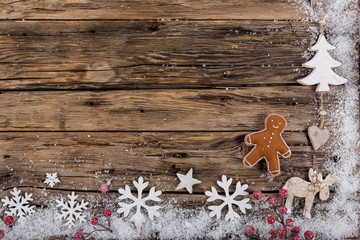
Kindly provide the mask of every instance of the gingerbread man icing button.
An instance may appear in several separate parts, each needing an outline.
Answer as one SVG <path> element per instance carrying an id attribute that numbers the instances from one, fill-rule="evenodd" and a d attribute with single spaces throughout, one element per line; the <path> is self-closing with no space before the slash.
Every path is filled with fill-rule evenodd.
<path id="1" fill-rule="evenodd" d="M 275 176 L 280 174 L 280 163 L 278 155 L 279 154 L 285 158 L 290 157 L 291 153 L 290 149 L 283 139 L 281 135 L 284 130 L 287 124 L 285 118 L 277 114 L 270 114 L 265 120 L 265 129 L 261 131 L 249 134 L 245 136 L 245 141 L 246 145 L 255 145 L 253 149 L 244 157 L 243 161 L 246 167 L 250 167 L 254 166 L 259 161 L 264 158 L 267 164 L 268 170 L 271 175 Z"/>

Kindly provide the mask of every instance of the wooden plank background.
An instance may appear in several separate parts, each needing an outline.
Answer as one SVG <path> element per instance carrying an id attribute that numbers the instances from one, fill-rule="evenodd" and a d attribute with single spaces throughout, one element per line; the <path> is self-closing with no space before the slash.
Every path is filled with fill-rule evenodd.
<path id="1" fill-rule="evenodd" d="M 178 0 L 174 1 L 152 0 L 126 1 L 104 0 L 40 0 L 18 1 L 6 0 L 0 2 L 0 101 L 2 105 L 0 116 L 0 176 L 2 191 L 0 197 L 7 195 L 14 186 L 36 194 L 44 186 L 45 172 L 58 172 L 61 182 L 52 189 L 46 189 L 51 195 L 66 194 L 74 190 L 83 195 L 99 196 L 98 187 L 111 178 L 113 192 L 141 175 L 164 193 L 164 199 L 180 199 L 175 204 L 184 207 L 204 206 L 204 193 L 224 174 L 250 184 L 250 191 L 261 190 L 274 194 L 292 175 L 306 178 L 309 166 L 321 167 L 326 154 L 323 150 L 313 151 L 306 133 L 307 126 L 317 122 L 318 105 L 313 87 L 301 86 L 295 80 L 309 73 L 300 66 L 305 61 L 303 55 L 310 42 L 309 26 L 314 24 L 297 21 L 305 16 L 297 12 L 296 5 L 285 0 L 234 0 L 224 1 L 206 0 L 196 1 Z M 288 125 L 283 135 L 293 152 L 291 159 L 281 159 L 282 175 L 270 179 L 266 174 L 266 166 L 263 162 L 248 170 L 242 164 L 242 158 L 251 149 L 244 144 L 245 134 L 262 129 L 264 118 L 271 113 L 279 113 L 286 117 Z M 185 173 L 194 167 L 194 176 L 204 182 L 194 187 L 195 195 L 189 195 L 185 190 L 175 191 L 178 182 L 175 173 Z M 35 198 L 35 204 L 42 205 L 45 199 Z M 333 99 L 327 99 L 327 103 L 334 103 Z"/>

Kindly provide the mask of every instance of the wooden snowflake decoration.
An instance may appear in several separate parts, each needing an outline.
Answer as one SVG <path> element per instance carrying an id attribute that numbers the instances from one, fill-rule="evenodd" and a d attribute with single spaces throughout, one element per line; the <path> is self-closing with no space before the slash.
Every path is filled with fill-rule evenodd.
<path id="1" fill-rule="evenodd" d="M 157 196 L 160 196 L 162 192 L 160 191 L 155 191 L 154 187 L 151 188 L 148 195 L 145 197 L 142 196 L 143 190 L 148 186 L 148 182 L 144 182 L 143 178 L 141 176 L 138 181 L 138 182 L 134 180 L 133 183 L 136 188 L 138 193 L 137 197 L 132 194 L 129 186 L 126 184 L 125 189 L 119 188 L 118 190 L 121 195 L 118 199 L 120 200 L 129 199 L 133 202 L 131 203 L 119 202 L 120 207 L 117 211 L 119 214 L 123 213 L 124 218 L 128 216 L 132 208 L 136 208 L 135 214 L 131 217 L 130 221 L 134 223 L 137 229 L 141 229 L 142 225 L 146 222 L 146 218 L 141 210 L 142 208 L 146 210 L 149 217 L 152 221 L 156 217 L 160 217 L 160 212 L 158 212 L 161 206 L 149 206 L 145 203 L 148 201 L 153 201 L 158 202 L 162 200 Z"/>
<path id="2" fill-rule="evenodd" d="M 73 191 L 72 194 L 68 196 L 69 200 L 65 201 L 61 198 L 60 200 L 56 200 L 57 204 L 58 205 L 56 206 L 61 208 L 60 213 L 57 213 L 55 218 L 58 220 L 65 220 L 66 222 L 65 226 L 66 225 L 70 228 L 74 226 L 75 226 L 75 221 L 79 219 L 80 223 L 85 222 L 85 218 L 86 217 L 82 216 L 82 211 L 88 208 L 86 207 L 89 203 L 82 200 L 81 203 L 77 202 L 76 200 L 78 197 Z"/>
<path id="3" fill-rule="evenodd" d="M 229 188 L 232 182 L 232 178 L 228 179 L 224 174 L 222 177 L 222 181 L 217 181 L 217 184 L 225 191 L 225 196 L 219 195 L 217 191 L 214 187 L 211 187 L 211 191 L 206 191 L 205 194 L 210 197 L 206 200 L 209 202 L 217 200 L 223 201 L 223 203 L 219 205 L 213 205 L 208 208 L 212 211 L 209 213 L 210 217 L 216 216 L 220 220 L 222 209 L 227 206 L 228 210 L 227 214 L 225 216 L 226 221 L 230 220 L 234 220 L 240 217 L 239 214 L 234 211 L 233 205 L 237 206 L 241 211 L 241 212 L 245 214 L 247 209 L 251 209 L 251 205 L 247 203 L 251 200 L 249 198 L 245 198 L 240 201 L 234 199 L 238 196 L 244 196 L 248 195 L 248 192 L 244 191 L 248 188 L 248 184 L 241 185 L 241 183 L 237 181 L 235 192 L 230 195 Z"/>
<path id="4" fill-rule="evenodd" d="M 10 199 L 7 195 L 4 199 L 0 200 L 3 202 L 3 206 L 10 208 L 7 212 L 6 210 L 5 213 L 14 217 L 18 217 L 19 221 L 20 221 L 24 220 L 26 215 L 30 215 L 35 212 L 34 210 L 35 206 L 30 206 L 29 203 L 33 200 L 32 198 L 32 194 L 29 194 L 25 192 L 25 196 L 20 196 L 21 190 L 17 190 L 17 188 L 14 188 L 12 192 L 11 190 L 10 193 L 14 196 Z"/>

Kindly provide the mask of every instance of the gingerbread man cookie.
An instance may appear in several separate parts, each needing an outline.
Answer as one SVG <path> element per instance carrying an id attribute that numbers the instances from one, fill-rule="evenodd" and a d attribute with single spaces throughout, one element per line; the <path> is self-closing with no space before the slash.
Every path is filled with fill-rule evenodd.
<path id="1" fill-rule="evenodd" d="M 243 160 L 244 164 L 248 167 L 252 167 L 263 158 L 264 158 L 267 164 L 268 170 L 271 175 L 275 176 L 280 174 L 280 164 L 278 156 L 278 153 L 285 158 L 290 157 L 291 153 L 290 149 L 283 139 L 281 134 L 284 130 L 286 126 L 286 120 L 282 116 L 275 114 L 270 114 L 265 120 L 265 129 L 261 131 L 249 134 L 245 136 L 245 141 L 246 145 L 255 145 L 255 147 L 245 156 Z"/>

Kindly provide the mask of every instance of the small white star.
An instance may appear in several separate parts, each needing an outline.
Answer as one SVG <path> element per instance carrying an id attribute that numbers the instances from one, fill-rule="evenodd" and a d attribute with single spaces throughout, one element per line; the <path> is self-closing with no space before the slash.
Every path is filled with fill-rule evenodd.
<path id="1" fill-rule="evenodd" d="M 186 188 L 186 189 L 191 195 L 193 188 L 192 187 L 193 185 L 201 183 L 202 182 L 192 177 L 193 171 L 193 169 L 191 168 L 186 175 L 180 174 L 178 173 L 176 174 L 180 181 L 180 183 L 177 187 L 176 190 L 177 190 L 181 189 Z"/>

